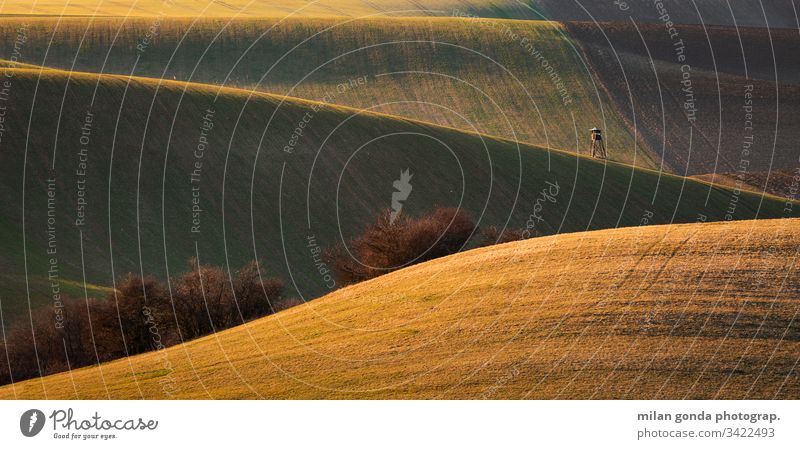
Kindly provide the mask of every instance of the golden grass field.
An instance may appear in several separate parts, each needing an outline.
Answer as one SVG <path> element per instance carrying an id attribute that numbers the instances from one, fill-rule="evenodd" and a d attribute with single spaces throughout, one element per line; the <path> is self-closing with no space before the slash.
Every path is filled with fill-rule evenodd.
<path id="1" fill-rule="evenodd" d="M 578 3 L 561 0 L 299 0 L 74 0 L 67 1 L 49 0 L 6 0 L 0 4 L 0 15 L 99 16 L 151 16 L 258 17 L 282 17 L 288 15 L 311 17 L 347 17 L 371 15 L 396 16 L 415 16 L 448 15 L 455 9 L 480 17 L 522 19 L 540 19 L 545 17 L 562 21 L 628 21 L 629 16 L 640 22 L 660 22 L 658 10 L 647 2 L 628 2 L 624 11 L 616 1 L 586 1 Z M 775 27 L 796 28 L 795 15 L 785 13 L 793 8 L 792 0 L 738 0 L 721 7 L 719 0 L 664 0 L 663 3 L 675 23 L 699 23 L 745 27 Z"/>
<path id="2" fill-rule="evenodd" d="M 289 0 L 271 1 L 249 0 L 145 0 L 129 1 L 107 0 L 73 0 L 68 2 L 51 0 L 6 0 L 0 6 L 0 14 L 15 15 L 152 16 L 163 14 L 172 16 L 239 17 L 282 17 L 290 14 L 311 17 L 378 15 L 403 16 L 417 16 L 449 14 L 456 8 L 478 15 L 493 17 L 538 18 L 533 9 L 527 8 L 514 0 L 429 0 L 425 1 L 409 0 L 378 0 L 374 1 L 354 0 Z"/>
<path id="3" fill-rule="evenodd" d="M 800 393 L 800 375 L 797 370 L 800 351 L 798 252 L 800 245 L 800 220 L 791 219 L 629 228 L 553 236 L 480 249 L 419 265 L 341 290 L 305 305 L 170 349 L 0 388 L 0 398 L 100 399 L 168 398 L 217 398 L 797 398 Z"/>

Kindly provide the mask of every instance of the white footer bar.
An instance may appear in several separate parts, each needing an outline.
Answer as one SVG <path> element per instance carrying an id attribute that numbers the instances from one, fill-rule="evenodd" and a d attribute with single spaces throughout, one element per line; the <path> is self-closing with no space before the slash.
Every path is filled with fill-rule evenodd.
<path id="1" fill-rule="evenodd" d="M 725 448 L 738 447 L 795 448 L 800 440 L 800 401 L 405 401 L 2 401 L 0 405 L 0 444 L 5 448 L 28 447 L 82 447 L 86 446 L 119 447 L 183 447 L 244 448 L 257 443 L 261 447 L 300 448 L 457 448 L 548 447 L 638 447 Z"/>

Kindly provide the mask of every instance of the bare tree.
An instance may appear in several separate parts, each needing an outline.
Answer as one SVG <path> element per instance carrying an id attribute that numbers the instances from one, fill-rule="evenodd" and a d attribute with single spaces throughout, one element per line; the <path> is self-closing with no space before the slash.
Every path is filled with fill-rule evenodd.
<path id="1" fill-rule="evenodd" d="M 453 208 L 438 208 L 427 215 L 416 219 L 402 214 L 393 217 L 390 211 L 385 211 L 359 235 L 349 241 L 348 250 L 340 245 L 326 250 L 325 258 L 333 266 L 337 278 L 344 284 L 359 282 L 414 264 L 456 253 L 464 248 L 476 229 L 471 217 L 462 210 Z"/>

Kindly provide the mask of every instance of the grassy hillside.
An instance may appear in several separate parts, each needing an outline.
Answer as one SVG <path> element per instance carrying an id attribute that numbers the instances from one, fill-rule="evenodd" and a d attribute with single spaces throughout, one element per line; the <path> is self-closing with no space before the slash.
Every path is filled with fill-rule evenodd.
<path id="1" fill-rule="evenodd" d="M 485 17 L 528 19 L 541 18 L 534 10 L 515 0 L 432 0 L 425 1 L 405 0 L 321 0 L 314 2 L 303 0 L 260 1 L 240 0 L 215 1 L 209 0 L 174 0 L 171 5 L 163 0 L 142 0 L 134 2 L 114 2 L 98 0 L 74 0 L 61 2 L 45 1 L 33 2 L 22 0 L 6 0 L 0 8 L 0 14 L 17 15 L 142 16 L 156 16 L 160 14 L 180 16 L 229 17 L 233 16 L 248 17 L 282 17 L 289 14 L 310 17 L 384 15 L 389 16 L 411 16 L 446 15 L 455 8 Z"/>
<path id="2" fill-rule="evenodd" d="M 792 56 L 800 41 L 800 34 L 787 30 L 677 25 L 674 41 L 661 24 L 601 23 L 568 23 L 450 18 L 296 19 L 173 19 L 161 21 L 152 32 L 153 19 L 27 19 L 27 39 L 22 52 L 26 62 L 73 70 L 141 76 L 219 84 L 368 109 L 573 152 L 586 152 L 588 127 L 603 127 L 612 160 L 688 175 L 737 171 L 741 162 L 744 129 L 745 86 L 753 85 L 753 150 L 747 159 L 752 170 L 793 169 L 797 164 L 796 142 L 800 136 L 800 94 L 795 84 L 800 67 Z M 0 29 L 10 38 L 0 42 L 0 55 L 11 55 L 20 18 L 0 19 Z M 698 118 L 691 132 L 686 116 L 684 72 L 689 74 L 691 97 Z M 674 42 L 681 40 L 686 61 L 679 61 Z"/>
<path id="3" fill-rule="evenodd" d="M 751 222 L 643 227 L 554 236 L 481 249 L 419 265 L 332 293 L 324 298 L 189 344 L 89 368 L 0 388 L 0 398 L 101 399 L 142 398 L 204 398 L 672 398 L 797 398 L 800 393 L 797 359 L 800 342 L 797 263 L 800 229 L 799 220 L 767 220 Z"/>
<path id="4" fill-rule="evenodd" d="M 150 42 L 140 50 L 137 46 L 153 24 L 152 19 L 29 19 L 24 55 L 26 62 L 72 70 L 142 76 L 217 84 L 250 89 L 372 110 L 555 148 L 586 152 L 588 129 L 594 126 L 604 127 L 613 160 L 654 168 L 653 155 L 636 149 L 632 132 L 595 82 L 580 53 L 565 34 L 563 26 L 549 22 L 507 21 L 481 21 L 459 18 L 346 19 L 306 19 L 279 20 L 274 19 L 216 20 L 171 19 L 160 24 Z M 2 33 L 14 36 L 20 22 L 19 18 L 0 20 Z M 0 47 L 0 55 L 12 53 L 12 39 Z"/>
<path id="5" fill-rule="evenodd" d="M 674 40 L 661 26 L 635 26 L 630 24 L 605 24 L 573 23 L 567 25 L 570 36 L 580 44 L 593 71 L 615 106 L 644 141 L 643 147 L 662 158 L 665 169 L 678 174 L 703 174 L 797 169 L 799 154 L 796 143 L 800 136 L 800 88 L 797 84 L 796 58 L 789 57 L 800 42 L 797 34 L 778 32 L 767 34 L 764 30 L 746 29 L 738 31 L 724 28 L 677 27 Z"/>
<path id="6" fill-rule="evenodd" d="M 694 222 L 702 214 L 710 220 L 760 218 L 785 216 L 783 200 L 716 188 L 704 183 L 600 161 L 394 117 L 239 90 L 151 79 L 21 69 L 8 71 L 10 84 L 0 155 L 0 203 L 7 205 L 0 217 L 3 314 L 6 320 L 33 305 L 53 302 L 47 275 L 55 269 L 60 279 L 108 287 L 127 272 L 150 274 L 163 279 L 185 270 L 188 258 L 198 257 L 201 263 L 237 267 L 252 259 L 260 259 L 264 270 L 285 280 L 303 298 L 313 298 L 330 290 L 313 254 L 351 236 L 392 204 L 393 183 L 405 169 L 413 173 L 413 190 L 402 211 L 417 215 L 438 206 L 461 206 L 471 213 L 480 226 L 531 227 L 545 234 L 651 223 Z"/>
<path id="7" fill-rule="evenodd" d="M 797 16 L 792 0 L 738 0 L 732 3 L 721 0 L 695 0 L 691 2 L 680 0 L 663 0 L 663 12 L 651 2 L 613 2 L 596 0 L 577 2 L 558 0 L 428 0 L 424 1 L 408 0 L 321 0 L 314 2 L 302 0 L 283 0 L 276 2 L 245 0 L 173 0 L 172 5 L 162 0 L 141 0 L 134 2 L 115 2 L 99 0 L 73 0 L 61 2 L 49 1 L 5 0 L 0 8 L 0 14 L 18 15 L 141 16 L 170 15 L 216 17 L 283 17 L 290 14 L 297 16 L 314 17 L 342 16 L 355 17 L 370 15 L 397 16 L 427 16 L 448 15 L 456 9 L 481 17 L 517 19 L 587 20 L 627 22 L 631 17 L 640 22 L 659 22 L 665 13 L 676 23 L 698 23 L 747 26 L 797 27 Z"/>

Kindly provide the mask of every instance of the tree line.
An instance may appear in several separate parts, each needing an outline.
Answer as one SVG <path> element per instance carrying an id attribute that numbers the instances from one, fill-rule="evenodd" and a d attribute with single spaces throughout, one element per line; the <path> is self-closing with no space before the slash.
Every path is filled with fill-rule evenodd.
<path id="1" fill-rule="evenodd" d="M 169 289 L 155 278 L 130 274 L 117 283 L 115 290 L 102 299 L 63 298 L 63 308 L 57 311 L 51 306 L 41 306 L 31 311 L 30 319 L 19 319 L 7 329 L 5 341 L 0 342 L 0 385 L 92 365 L 167 347 L 232 327 L 247 321 L 266 316 L 299 304 L 300 300 L 286 297 L 284 282 L 277 277 L 262 279 L 257 262 L 251 262 L 230 275 L 221 267 L 203 266 L 192 260 L 188 271 L 170 280 Z M 418 218 L 402 214 L 393 218 L 390 210 L 382 213 L 358 235 L 346 243 L 325 250 L 324 257 L 333 268 L 339 285 L 358 283 L 402 268 L 476 247 L 497 244 L 532 237 L 531 232 L 519 229 L 478 228 L 469 214 L 457 208 L 438 208 Z M 57 312 L 59 325 L 55 326 Z"/>
<path id="2" fill-rule="evenodd" d="M 191 260 L 189 271 L 171 280 L 171 291 L 155 278 L 130 274 L 118 283 L 115 290 L 102 299 L 63 298 L 58 327 L 54 324 L 56 312 L 52 306 L 43 306 L 33 309 L 30 316 L 16 320 L 7 330 L 5 341 L 0 342 L 0 385 L 104 362 L 119 358 L 161 349 L 280 311 L 300 302 L 284 296 L 284 282 L 277 278 L 260 279 L 257 263 L 251 262 L 229 276 L 222 267 L 202 266 Z"/>

